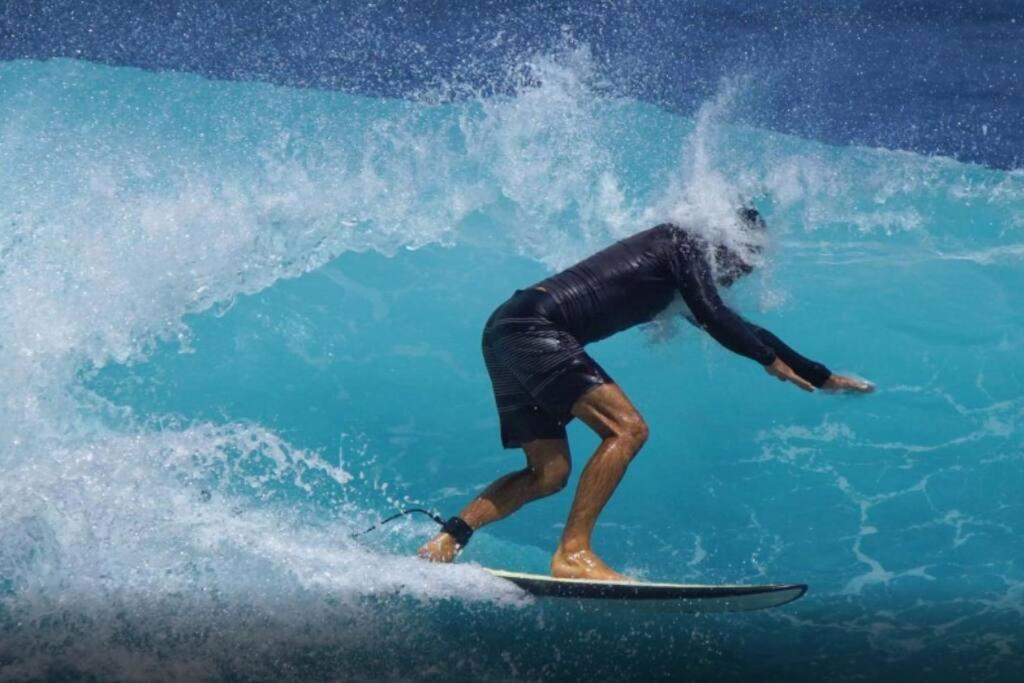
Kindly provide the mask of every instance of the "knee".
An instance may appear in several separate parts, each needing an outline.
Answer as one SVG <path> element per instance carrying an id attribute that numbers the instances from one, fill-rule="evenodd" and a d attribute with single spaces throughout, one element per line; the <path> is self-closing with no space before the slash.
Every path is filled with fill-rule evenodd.
<path id="1" fill-rule="evenodd" d="M 649 439 L 649 427 L 643 418 L 639 414 L 635 414 L 621 421 L 616 430 L 616 435 L 620 438 L 624 438 L 634 445 L 637 450 Z"/>
<path id="2" fill-rule="evenodd" d="M 566 460 L 560 460 L 548 463 L 542 468 L 531 471 L 535 478 L 537 486 L 541 494 L 545 496 L 554 494 L 564 489 L 568 482 L 571 470 L 571 465 Z"/>

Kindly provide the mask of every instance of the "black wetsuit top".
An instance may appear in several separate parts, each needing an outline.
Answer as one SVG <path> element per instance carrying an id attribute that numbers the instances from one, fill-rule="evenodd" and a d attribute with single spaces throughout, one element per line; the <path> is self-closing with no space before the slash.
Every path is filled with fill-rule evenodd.
<path id="1" fill-rule="evenodd" d="M 743 319 L 722 302 L 718 293 L 704 243 L 678 226 L 662 224 L 622 240 L 573 266 L 537 284 L 552 295 L 562 312 L 566 329 L 582 344 L 593 342 L 652 319 L 669 305 L 678 292 L 693 314 L 692 321 L 731 351 L 768 366 L 778 356 L 799 375 L 818 387 L 822 386 L 832 373 L 825 366 L 801 356 L 768 331 Z"/>

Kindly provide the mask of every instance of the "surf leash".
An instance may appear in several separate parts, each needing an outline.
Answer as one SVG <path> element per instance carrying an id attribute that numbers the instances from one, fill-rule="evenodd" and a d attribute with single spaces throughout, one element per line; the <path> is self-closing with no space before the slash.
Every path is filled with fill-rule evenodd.
<path id="1" fill-rule="evenodd" d="M 384 519 L 365 530 L 351 535 L 351 538 L 356 538 L 364 535 L 384 525 L 401 517 L 415 513 L 424 514 L 441 526 L 441 531 L 450 534 L 460 548 L 465 547 L 473 534 L 473 530 L 466 521 L 456 515 L 446 520 L 439 515 L 422 508 L 408 508 Z"/>
<path id="2" fill-rule="evenodd" d="M 351 538 L 360 537 L 380 527 L 401 517 L 415 513 L 420 513 L 429 517 L 443 528 L 447 522 L 438 514 L 434 513 L 422 508 L 410 508 L 401 511 L 394 515 L 390 516 L 371 526 L 365 530 L 351 535 Z"/>

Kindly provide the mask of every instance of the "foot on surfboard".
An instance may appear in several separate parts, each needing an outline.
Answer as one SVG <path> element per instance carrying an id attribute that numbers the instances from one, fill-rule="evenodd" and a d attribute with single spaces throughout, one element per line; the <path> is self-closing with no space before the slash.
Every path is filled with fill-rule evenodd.
<path id="1" fill-rule="evenodd" d="M 556 578 L 567 579 L 582 579 L 592 581 L 607 581 L 630 582 L 635 580 L 615 571 L 607 565 L 591 550 L 582 550 L 569 553 L 559 548 L 553 557 L 551 563 L 551 575 Z"/>

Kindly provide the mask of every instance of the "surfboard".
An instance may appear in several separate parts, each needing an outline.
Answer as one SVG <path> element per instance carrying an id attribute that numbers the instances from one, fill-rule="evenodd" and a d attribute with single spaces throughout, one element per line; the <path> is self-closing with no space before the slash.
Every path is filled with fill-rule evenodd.
<path id="1" fill-rule="evenodd" d="M 512 582 L 523 590 L 537 597 L 575 600 L 585 602 L 615 602 L 636 606 L 660 608 L 683 612 L 717 612 L 746 611 L 776 607 L 795 601 L 804 595 L 808 588 L 806 584 L 776 584 L 720 585 L 641 582 L 611 582 L 574 579 L 561 579 L 543 575 L 512 572 L 485 568 L 491 575 Z"/>

